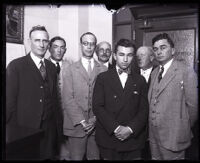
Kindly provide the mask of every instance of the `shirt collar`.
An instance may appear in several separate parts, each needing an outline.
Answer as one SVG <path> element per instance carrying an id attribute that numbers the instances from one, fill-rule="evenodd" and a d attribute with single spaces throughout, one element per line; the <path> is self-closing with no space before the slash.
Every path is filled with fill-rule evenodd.
<path id="1" fill-rule="evenodd" d="M 141 73 L 150 73 L 152 71 L 153 67 L 153 66 L 145 70 L 141 69 L 140 68 Z"/>
<path id="2" fill-rule="evenodd" d="M 168 61 L 164 66 L 163 64 L 164 70 L 169 70 L 167 69 L 171 66 L 173 59 L 172 57 L 172 59 Z M 160 69 L 162 67 L 160 64 Z"/>
<path id="3" fill-rule="evenodd" d="M 44 59 L 44 58 L 41 59 L 34 54 L 35 53 L 30 52 L 30 55 L 35 64 L 39 69 L 40 65 L 40 61 L 42 60 L 45 66 Z"/>
<path id="4" fill-rule="evenodd" d="M 57 66 L 56 62 L 57 63 L 58 62 L 61 67 L 62 65 L 62 60 L 60 61 L 56 61 L 50 57 L 51 62 L 55 64 Z"/>
<path id="5" fill-rule="evenodd" d="M 88 59 L 87 59 L 83 57 L 82 56 L 81 61 L 83 65 L 88 65 L 88 60 L 92 61 L 91 62 L 91 65 L 94 65 L 94 58 Z"/>

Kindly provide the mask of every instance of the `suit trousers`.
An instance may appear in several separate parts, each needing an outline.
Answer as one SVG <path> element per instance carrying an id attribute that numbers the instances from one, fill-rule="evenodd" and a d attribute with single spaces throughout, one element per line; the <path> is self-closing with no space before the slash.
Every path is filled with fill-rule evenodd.
<path id="1" fill-rule="evenodd" d="M 126 151 L 123 152 L 115 150 L 116 149 L 111 149 L 105 148 L 101 146 L 99 146 L 100 154 L 102 159 L 105 160 L 141 160 L 141 152 L 140 150 Z"/>
<path id="2" fill-rule="evenodd" d="M 54 118 L 47 118 L 49 119 L 42 120 L 41 125 L 41 127 L 40 127 L 43 131 L 44 133 L 41 138 L 40 141 L 40 159 L 44 160 L 45 159 L 54 159 L 55 156 L 56 142 L 57 141 L 56 138 L 57 131 L 55 126 L 56 122 Z"/>
<path id="3" fill-rule="evenodd" d="M 185 157 L 185 152 L 184 150 L 180 151 L 171 151 L 159 145 L 158 143 L 154 142 L 150 142 L 150 148 L 151 152 L 152 160 L 183 160 Z"/>
<path id="4" fill-rule="evenodd" d="M 87 160 L 99 160 L 99 151 L 95 140 L 94 135 L 88 135 L 90 136 L 80 137 L 68 137 L 69 144 L 69 148 L 70 160 L 83 160 L 85 154 Z"/>

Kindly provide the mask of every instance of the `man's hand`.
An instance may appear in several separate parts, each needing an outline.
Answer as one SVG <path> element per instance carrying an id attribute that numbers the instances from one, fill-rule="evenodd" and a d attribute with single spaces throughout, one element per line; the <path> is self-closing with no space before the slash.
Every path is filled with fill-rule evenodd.
<path id="1" fill-rule="evenodd" d="M 88 120 L 88 122 L 85 121 L 81 123 L 84 130 L 87 134 L 90 134 L 93 129 L 94 129 L 96 120 L 97 119 L 91 118 Z"/>
<path id="2" fill-rule="evenodd" d="M 115 133 L 115 136 L 120 140 L 122 141 L 128 138 L 131 134 L 132 133 L 128 127 L 125 126 L 121 126 L 121 124 Z"/>

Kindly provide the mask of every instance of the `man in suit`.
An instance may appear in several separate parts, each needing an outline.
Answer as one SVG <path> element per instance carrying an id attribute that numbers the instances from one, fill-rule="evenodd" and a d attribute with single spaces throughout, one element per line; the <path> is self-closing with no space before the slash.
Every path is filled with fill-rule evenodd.
<path id="1" fill-rule="evenodd" d="M 67 48 L 66 47 L 66 42 L 63 37 L 58 36 L 56 36 L 52 38 L 49 43 L 49 49 L 50 55 L 49 60 L 56 66 L 57 72 L 57 77 L 58 83 L 57 81 L 58 87 L 58 94 L 59 114 L 57 120 L 58 118 L 58 125 L 61 135 L 59 135 L 58 140 L 58 152 L 58 159 L 62 159 L 69 160 L 69 153 L 67 137 L 63 136 L 63 108 L 62 97 L 61 93 L 63 88 L 63 69 L 67 69 L 70 64 L 67 60 L 63 60 L 63 58 L 65 54 Z"/>
<path id="2" fill-rule="evenodd" d="M 144 78 L 139 75 L 134 73 L 130 73 L 129 67 L 134 55 L 135 51 L 135 47 L 130 40 L 124 39 L 120 39 L 116 45 L 114 57 L 116 61 L 116 67 L 100 74 L 98 76 L 95 84 L 93 96 L 93 111 L 96 116 L 97 120 L 96 125 L 96 134 L 95 138 L 99 148 L 101 157 L 105 160 L 128 160 L 141 159 L 141 150 L 144 146 L 146 138 L 146 129 L 148 113 L 147 85 Z"/>
<path id="3" fill-rule="evenodd" d="M 6 122 L 15 125 L 23 126 L 29 128 L 42 129 L 44 133 L 41 138 L 40 145 L 40 155 L 41 159 L 50 159 L 54 157 L 54 150 L 56 142 L 57 128 L 55 115 L 57 114 L 57 94 L 56 87 L 57 83 L 56 69 L 54 65 L 49 61 L 43 58 L 47 50 L 49 41 L 49 35 L 44 26 L 36 26 L 31 29 L 29 34 L 29 38 L 31 50 L 29 54 L 23 57 L 14 60 L 8 65 L 6 73 Z"/>
<path id="4" fill-rule="evenodd" d="M 153 63 L 154 57 L 154 53 L 152 47 L 146 46 L 142 46 L 138 48 L 136 54 L 137 58 L 137 62 L 140 69 L 140 73 L 145 79 L 149 86 L 150 82 L 150 77 L 151 73 L 155 67 Z"/>
<path id="5" fill-rule="evenodd" d="M 99 152 L 96 143 L 94 139 L 94 130 L 95 126 L 96 118 L 93 113 L 92 108 L 92 97 L 94 84 L 96 80 L 97 75 L 102 72 L 106 71 L 106 67 L 100 64 L 94 60 L 93 56 L 95 49 L 97 40 L 95 34 L 88 32 L 83 34 L 80 38 L 80 42 L 81 46 L 82 56 L 80 60 L 76 62 L 71 64 L 68 68 L 64 70 L 63 81 L 64 86 L 63 87 L 64 118 L 63 131 L 64 135 L 68 136 L 70 153 L 70 160 L 83 160 L 85 154 L 87 160 L 95 160 L 99 159 Z"/>
<path id="6" fill-rule="evenodd" d="M 155 67 L 154 63 L 153 65 L 154 57 L 154 53 L 152 47 L 146 46 L 142 46 L 138 48 L 136 53 L 137 61 L 138 65 L 140 69 L 140 73 L 145 79 L 148 85 L 148 89 L 149 88 L 150 82 L 150 76 Z M 150 156 L 149 142 L 147 138 L 144 149 L 142 151 L 142 158 L 144 159 L 148 159 L 152 158 Z M 147 130 L 148 132 L 148 128 L 147 126 Z"/>
<path id="7" fill-rule="evenodd" d="M 197 105 L 198 101 L 197 88 L 197 76 L 192 68 L 185 65 L 184 62 L 178 61 L 175 58 L 175 51 L 174 44 L 171 38 L 166 33 L 162 33 L 155 36 L 152 40 L 153 48 L 155 55 L 156 59 L 160 65 L 152 73 L 151 78 L 151 82 L 148 94 L 149 104 L 150 104 L 149 119 L 149 137 L 152 159 L 159 160 L 173 160 L 184 159 L 185 155 L 185 150 L 191 143 L 191 139 L 193 136 L 191 129 L 197 119 Z"/>
<path id="8" fill-rule="evenodd" d="M 111 44 L 105 41 L 101 41 L 103 42 L 98 43 L 96 47 L 96 54 L 98 58 L 98 61 L 99 63 L 104 65 L 109 69 L 113 67 L 112 64 L 109 63 L 109 59 L 110 59 L 112 53 L 111 48 Z"/>

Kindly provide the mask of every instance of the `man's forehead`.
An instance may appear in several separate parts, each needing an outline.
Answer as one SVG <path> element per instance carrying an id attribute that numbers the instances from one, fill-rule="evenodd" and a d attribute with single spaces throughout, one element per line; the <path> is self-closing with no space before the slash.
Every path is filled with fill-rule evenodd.
<path id="1" fill-rule="evenodd" d="M 94 36 L 90 34 L 87 34 L 83 36 L 82 39 L 83 40 L 95 40 L 95 37 Z"/>
<path id="2" fill-rule="evenodd" d="M 118 52 L 126 52 L 133 53 L 134 52 L 134 48 L 132 47 L 118 46 L 117 49 Z"/>
<path id="3" fill-rule="evenodd" d="M 161 40 L 157 40 L 154 44 L 153 46 L 155 47 L 156 46 L 169 45 L 170 45 L 170 44 L 167 39 L 159 39 Z"/>

